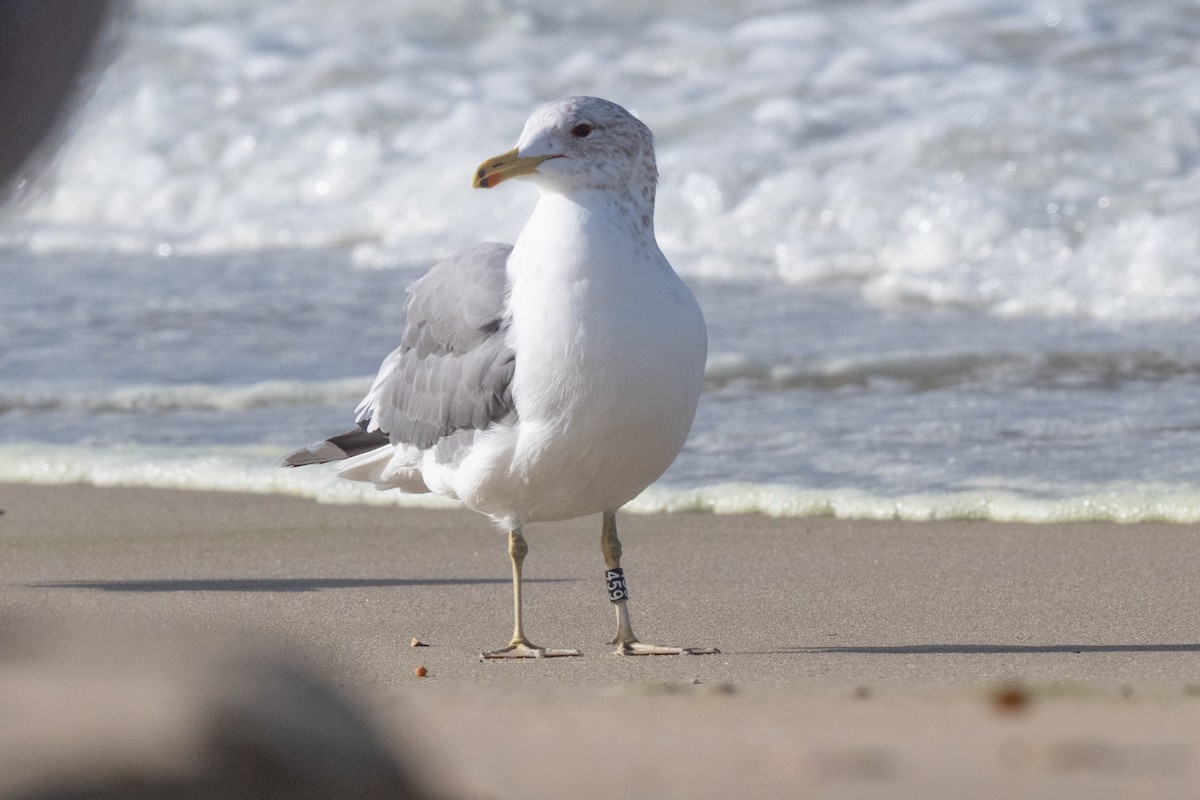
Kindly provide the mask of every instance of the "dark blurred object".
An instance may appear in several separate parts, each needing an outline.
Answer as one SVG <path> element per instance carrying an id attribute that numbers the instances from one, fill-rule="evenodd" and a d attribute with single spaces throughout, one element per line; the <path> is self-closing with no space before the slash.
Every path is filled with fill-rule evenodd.
<path id="1" fill-rule="evenodd" d="M 0 800 L 375 800 L 423 797 L 395 754 L 362 715 L 342 695 L 290 654 L 226 639 L 203 643 L 184 635 L 161 639 L 125 633 L 65 629 L 53 632 L 0 626 Z"/>
<path id="2" fill-rule="evenodd" d="M 59 126 L 101 42 L 114 4 L 109 0 L 0 0 L 0 188 L 6 187 L 29 157 Z"/>

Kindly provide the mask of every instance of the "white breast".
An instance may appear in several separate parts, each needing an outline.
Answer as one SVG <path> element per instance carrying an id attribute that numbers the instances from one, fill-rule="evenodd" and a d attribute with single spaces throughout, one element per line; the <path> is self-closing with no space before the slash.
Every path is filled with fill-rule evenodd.
<path id="1" fill-rule="evenodd" d="M 510 257 L 510 343 L 517 355 L 513 394 L 519 420 L 506 447 L 507 469 L 470 494 L 470 504 L 493 516 L 523 522 L 564 519 L 616 508 L 632 499 L 666 470 L 686 441 L 702 386 L 707 344 L 704 322 L 695 298 L 672 270 L 652 240 L 633 240 L 620 221 L 601 221 L 595 213 L 559 196 L 544 195 Z"/>

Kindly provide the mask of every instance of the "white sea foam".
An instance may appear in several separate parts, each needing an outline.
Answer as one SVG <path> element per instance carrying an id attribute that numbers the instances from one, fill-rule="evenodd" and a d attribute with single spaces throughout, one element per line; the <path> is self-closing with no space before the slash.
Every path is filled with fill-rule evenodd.
<path id="1" fill-rule="evenodd" d="M 797 389 L 835 390 L 841 387 L 891 383 L 922 390 L 974 382 L 995 387 L 1008 385 L 1020 387 L 1114 385 L 1127 381 L 1162 381 L 1178 377 L 1200 377 L 1200 360 L 1158 351 L 1133 351 L 1123 352 L 928 352 L 904 351 L 776 362 L 742 353 L 713 353 L 706 364 L 706 384 L 709 390 L 733 385 L 770 389 Z M 36 383 L 16 388 L 0 387 L 0 413 L 74 412 L 81 414 L 122 413 L 135 414 L 198 411 L 237 412 L 302 405 L 353 407 L 367 391 L 373 378 L 367 376 L 319 381 L 274 380 L 245 384 L 143 384 L 103 388 L 87 388 Z"/>
<path id="2" fill-rule="evenodd" d="M 139 385 L 92 389 L 34 385 L 15 390 L 0 388 L 0 414 L 15 411 L 35 412 L 68 411 L 87 413 L 148 413 L 182 411 L 242 411 L 281 406 L 355 404 L 371 386 L 369 377 L 310 382 L 298 381 L 267 381 L 246 385 L 183 384 L 179 385 Z"/>
<path id="3" fill-rule="evenodd" d="M 777 362 L 738 353 L 716 353 L 709 356 L 705 379 L 710 388 L 732 385 L 746 385 L 775 389 L 803 388 L 829 390 L 845 387 L 887 383 L 903 385 L 917 391 L 967 384 L 1022 388 L 1114 386 L 1133 381 L 1161 382 L 1177 378 L 1200 378 L 1200 357 L 1155 349 L 1112 351 L 1057 351 L 1025 352 L 964 350 L 960 351 L 884 351 L 851 356 L 824 357 Z"/>
<path id="4" fill-rule="evenodd" d="M 1083 521 L 1200 523 L 1200 491 L 1192 486 L 1122 483 L 1095 487 L 1076 495 L 1047 499 L 1015 492 L 984 490 L 886 495 L 850 488 L 821 490 L 758 484 L 718 484 L 686 488 L 660 483 L 652 486 L 625 508 L 634 513 L 762 514 L 779 517 L 823 516 L 844 519 L 927 521 L 934 520 L 980 520 L 1035 523 Z M 326 503 L 392 505 L 401 507 L 456 508 L 460 504 L 434 495 L 409 495 L 394 491 L 381 492 L 368 485 L 340 480 L 331 468 L 283 469 L 272 464 L 279 454 L 269 448 L 190 448 L 185 451 L 156 447 L 87 448 L 45 445 L 0 445 L 0 483 L 142 487 L 253 493 L 279 493 L 311 498 Z"/>
<path id="5" fill-rule="evenodd" d="M 406 495 L 378 492 L 368 485 L 340 480 L 332 469 L 286 469 L 273 465 L 281 453 L 269 448 L 235 448 L 201 447 L 182 449 L 147 446 L 122 446 L 102 448 L 33 444 L 0 445 L 0 482 L 46 485 L 87 485 L 105 487 L 119 486 L 238 492 L 256 494 L 280 493 L 309 497 L 323 502 L 393 504 L 426 507 L 455 507 L 453 502 L 434 495 Z"/>
<path id="6" fill-rule="evenodd" d="M 0 240 L 46 253 L 74 249 L 175 255 L 266 248 L 348 247 L 364 265 L 417 264 L 481 238 L 512 238 L 533 201 L 532 192 L 481 193 L 465 189 L 471 170 L 483 157 L 511 146 L 529 109 L 549 97 L 580 92 L 610 96 L 637 110 L 657 131 L 662 166 L 659 223 L 661 243 L 685 274 L 803 284 L 852 281 L 869 301 L 888 308 L 915 304 L 976 309 L 993 315 L 1192 320 L 1200 307 L 1200 96 L 1195 91 L 1197 21 L 1187 0 L 1109 7 L 1090 2 L 927 0 L 907 3 L 657 2 L 652 9 L 618 0 L 566 5 L 545 0 L 482 3 L 375 0 L 259 6 L 221 0 L 183 3 L 137 3 L 117 58 L 48 179 L 36 186 Z"/>
<path id="7" fill-rule="evenodd" d="M 1085 494 L 1050 499 L 1003 491 L 964 491 L 941 494 L 921 493 L 898 495 L 878 495 L 858 489 L 813 490 L 781 485 L 739 484 L 721 484 L 690 489 L 677 489 L 654 485 L 627 507 L 631 510 L 643 513 L 670 512 L 704 512 L 720 514 L 761 514 L 778 517 L 801 517 L 820 516 L 847 519 L 921 521 L 944 520 L 971 520 L 1031 523 L 1101 521 L 1125 523 L 1147 522 L 1200 523 L 1200 492 L 1190 486 L 1120 484 L 1097 488 Z"/>

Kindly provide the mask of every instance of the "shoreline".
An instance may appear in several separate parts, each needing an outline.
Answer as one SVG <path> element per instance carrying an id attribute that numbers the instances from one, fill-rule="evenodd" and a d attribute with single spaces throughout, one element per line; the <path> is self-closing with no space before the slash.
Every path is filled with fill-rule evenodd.
<path id="1" fill-rule="evenodd" d="M 733 482 L 685 486 L 658 481 L 624 507 L 628 514 L 711 513 L 723 516 L 759 515 L 800 520 L 822 517 L 851 521 L 958 522 L 984 521 L 1043 525 L 1077 522 L 1200 524 L 1200 489 L 1186 484 L 1123 482 L 1082 486 L 1056 497 L 1036 496 L 1008 489 L 949 488 L 941 492 L 872 493 L 852 488 L 804 488 L 784 483 Z M 171 447 L 134 445 L 91 448 L 30 442 L 0 445 L 0 485 L 16 485 L 177 490 L 299 497 L 330 504 L 451 510 L 461 507 L 454 501 L 431 494 L 406 495 L 395 492 L 379 492 L 370 484 L 341 480 L 333 469 L 283 470 L 274 465 L 287 446 L 195 446 L 182 455 Z"/>

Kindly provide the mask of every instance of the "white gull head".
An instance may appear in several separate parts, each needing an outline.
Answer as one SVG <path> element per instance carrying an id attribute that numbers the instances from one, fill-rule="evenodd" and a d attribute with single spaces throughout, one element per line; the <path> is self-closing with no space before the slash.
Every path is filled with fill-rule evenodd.
<path id="1" fill-rule="evenodd" d="M 568 195 L 581 191 L 594 190 L 616 192 L 637 203 L 652 221 L 657 174 L 653 137 L 648 127 L 622 107 L 610 101 L 595 97 L 575 96 L 549 102 L 535 110 L 528 120 L 515 149 L 487 161 L 478 168 L 474 182 L 477 188 L 490 188 L 507 179 L 520 177 L 528 179 L 544 191 Z"/>

